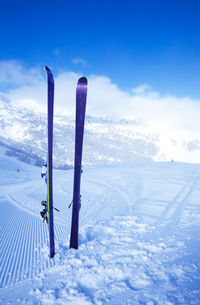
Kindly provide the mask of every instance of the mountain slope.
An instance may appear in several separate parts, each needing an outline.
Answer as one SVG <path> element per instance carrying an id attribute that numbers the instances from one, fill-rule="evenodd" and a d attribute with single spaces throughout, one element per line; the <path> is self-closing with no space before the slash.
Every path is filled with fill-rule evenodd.
<path id="1" fill-rule="evenodd" d="M 191 162 L 195 163 L 199 160 L 200 148 L 200 133 L 155 130 L 139 121 L 128 121 L 124 120 L 118 121 L 114 121 L 107 119 L 88 117 L 86 119 L 83 158 L 83 164 L 88 165 L 129 164 L 153 160 L 156 161 L 168 161 L 173 159 L 177 161 Z M 39 166 L 46 155 L 46 116 L 29 110 L 16 108 L 9 104 L 0 102 L 0 142 L 8 147 L 7 154 L 16 156 L 23 161 L 33 163 L 33 159 Z M 74 151 L 74 118 L 57 115 L 54 121 L 54 166 L 58 168 L 66 168 L 73 165 Z"/>
<path id="2" fill-rule="evenodd" d="M 72 197 L 73 171 L 54 170 L 54 205 L 60 209 L 59 213 L 55 213 L 56 254 L 54 259 L 49 259 L 48 238 L 48 226 L 41 221 L 39 214 L 41 207 L 40 202 L 45 197 L 46 186 L 40 177 L 40 168 L 23 163 L 5 155 L 5 148 L 0 148 L 0 173 L 1 177 L 0 188 L 0 204 L 1 208 L 0 219 L 0 301 L 1 305 L 12 304 L 43 304 L 56 305 L 65 304 L 98 305 L 108 304 L 112 305 L 145 304 L 174 305 L 199 304 L 200 293 L 199 286 L 200 281 L 199 226 L 200 221 L 199 206 L 200 190 L 199 192 L 200 170 L 199 165 L 161 162 L 155 163 L 151 162 L 137 164 L 130 166 L 85 167 L 82 179 L 82 204 L 80 212 L 80 219 L 79 250 L 69 249 L 69 237 L 71 218 L 71 211 L 68 207 Z"/>

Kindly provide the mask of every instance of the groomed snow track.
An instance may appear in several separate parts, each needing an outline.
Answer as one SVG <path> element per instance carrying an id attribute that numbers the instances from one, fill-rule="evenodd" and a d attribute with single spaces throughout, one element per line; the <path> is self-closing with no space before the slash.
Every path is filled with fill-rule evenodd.
<path id="1" fill-rule="evenodd" d="M 199 222 L 199 211 L 200 185 L 200 167 L 196 165 L 161 163 L 150 163 L 146 164 L 137 164 L 131 167 L 109 167 L 85 168 L 82 178 L 82 185 L 81 189 L 82 201 L 80 216 L 80 229 L 91 223 L 91 229 L 96 220 L 111 221 L 114 216 L 136 216 L 139 222 L 152 225 L 151 236 L 157 238 L 174 233 L 178 227 L 181 234 L 188 233 L 187 226 L 194 224 L 194 228 Z M 48 242 L 49 238 L 48 227 L 39 217 L 40 203 L 44 198 L 46 185 L 39 177 L 39 169 L 26 167 L 19 178 L 15 178 L 15 184 L 9 177 L 14 177 L 14 172 L 4 173 L 5 179 L 0 186 L 0 206 L 1 210 L 0 217 L 0 288 L 12 287 L 28 279 L 38 279 L 50 267 L 55 264 L 55 260 L 49 258 L 49 247 Z M 72 191 L 73 171 L 54 171 L 54 190 L 55 206 L 61 211 L 55 214 L 55 238 L 57 249 L 59 241 L 68 241 L 71 221 L 71 211 L 68 207 L 72 198 Z M 66 256 L 68 252 L 68 244 L 66 244 Z M 125 228 L 121 227 L 122 233 Z M 4 182 L 9 180 L 10 184 Z"/>
<path id="2" fill-rule="evenodd" d="M 1 210 L 0 219 L 0 288 L 11 286 L 20 281 L 34 277 L 41 273 L 41 271 L 54 264 L 54 261 L 49 259 L 47 253 L 44 253 L 44 246 L 48 244 L 49 233 L 47 225 L 42 222 L 40 218 L 20 209 L 4 198 L 0 198 L 0 203 Z M 55 234 L 57 239 L 61 238 L 65 231 L 65 227 L 55 224 Z"/>

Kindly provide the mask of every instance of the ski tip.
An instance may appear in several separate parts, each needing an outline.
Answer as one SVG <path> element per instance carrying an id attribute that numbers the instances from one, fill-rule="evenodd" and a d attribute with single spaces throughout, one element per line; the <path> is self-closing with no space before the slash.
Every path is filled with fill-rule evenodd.
<path id="1" fill-rule="evenodd" d="M 48 66 L 44 65 L 46 66 L 44 67 L 46 71 L 47 72 L 48 72 L 52 73 L 50 69 L 49 70 Z"/>
<path id="2" fill-rule="evenodd" d="M 78 85 L 84 86 L 83 85 L 87 86 L 87 84 L 88 82 L 86 77 L 81 77 L 78 81 Z"/>

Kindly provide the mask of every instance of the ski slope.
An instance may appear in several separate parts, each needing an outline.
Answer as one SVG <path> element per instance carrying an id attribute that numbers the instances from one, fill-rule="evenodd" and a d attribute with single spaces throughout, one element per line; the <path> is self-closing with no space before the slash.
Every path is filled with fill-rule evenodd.
<path id="1" fill-rule="evenodd" d="M 82 196 L 82 204 L 80 214 L 80 233 L 79 240 L 80 246 L 78 251 L 69 248 L 69 237 L 71 221 L 71 211 L 68 207 L 72 199 L 73 175 L 73 170 L 64 171 L 54 170 L 54 205 L 61 212 L 54 212 L 55 225 L 56 254 L 54 259 L 49 259 L 48 238 L 48 227 L 41 219 L 39 213 L 41 209 L 40 202 L 46 198 L 46 186 L 40 175 L 40 168 L 25 164 L 15 159 L 5 155 L 5 149 L 0 147 L 0 205 L 1 209 L 0 220 L 0 304 L 72 304 L 76 305 L 101 304 L 118 305 L 127 304 L 161 304 L 165 305 L 176 304 L 200 304 L 200 165 L 177 163 L 140 163 L 129 166 L 85 167 L 83 171 L 81 192 Z"/>

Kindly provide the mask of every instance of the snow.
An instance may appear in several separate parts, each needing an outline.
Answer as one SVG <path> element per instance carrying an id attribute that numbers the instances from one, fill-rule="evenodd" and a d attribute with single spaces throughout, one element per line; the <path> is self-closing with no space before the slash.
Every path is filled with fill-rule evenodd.
<path id="1" fill-rule="evenodd" d="M 5 155 L 6 149 L 0 146 L 0 204 L 1 208 L 0 225 L 0 304 L 59 304 L 89 305 L 93 304 L 124 305 L 145 304 L 149 305 L 200 304 L 200 200 L 200 165 L 174 162 L 161 162 L 137 163 L 132 165 L 84 167 L 81 186 L 82 202 L 80 217 L 79 250 L 69 249 L 69 238 L 71 222 L 71 211 L 68 207 L 72 199 L 73 171 L 54 170 L 54 206 L 60 209 L 60 213 L 54 212 L 55 222 L 56 254 L 53 259 L 49 259 L 48 226 L 39 218 L 40 203 L 45 197 L 46 186 L 40 175 L 40 168 L 23 163 L 16 159 Z"/>
<path id="2" fill-rule="evenodd" d="M 162 161 L 170 161 L 193 162 L 191 163 L 199 162 L 200 146 L 200 132 L 191 130 L 183 130 L 168 128 L 164 129 L 157 129 L 147 125 L 143 122 L 136 119 L 132 121 L 123 120 L 115 121 L 108 118 L 100 118 L 88 116 L 85 123 L 83 161 L 83 165 L 93 165 L 130 164 L 137 162 Z M 7 146 L 8 153 L 17 156 L 20 160 L 24 159 L 28 163 L 32 157 L 32 163 L 41 164 L 46 155 L 46 138 L 47 140 L 46 116 L 29 110 L 15 107 L 11 104 L 4 103 L 0 99 L 0 144 Z M 65 167 L 73 165 L 74 137 L 75 132 L 74 127 L 74 117 L 59 115 L 55 115 L 54 122 L 54 166 L 61 169 Z"/>

